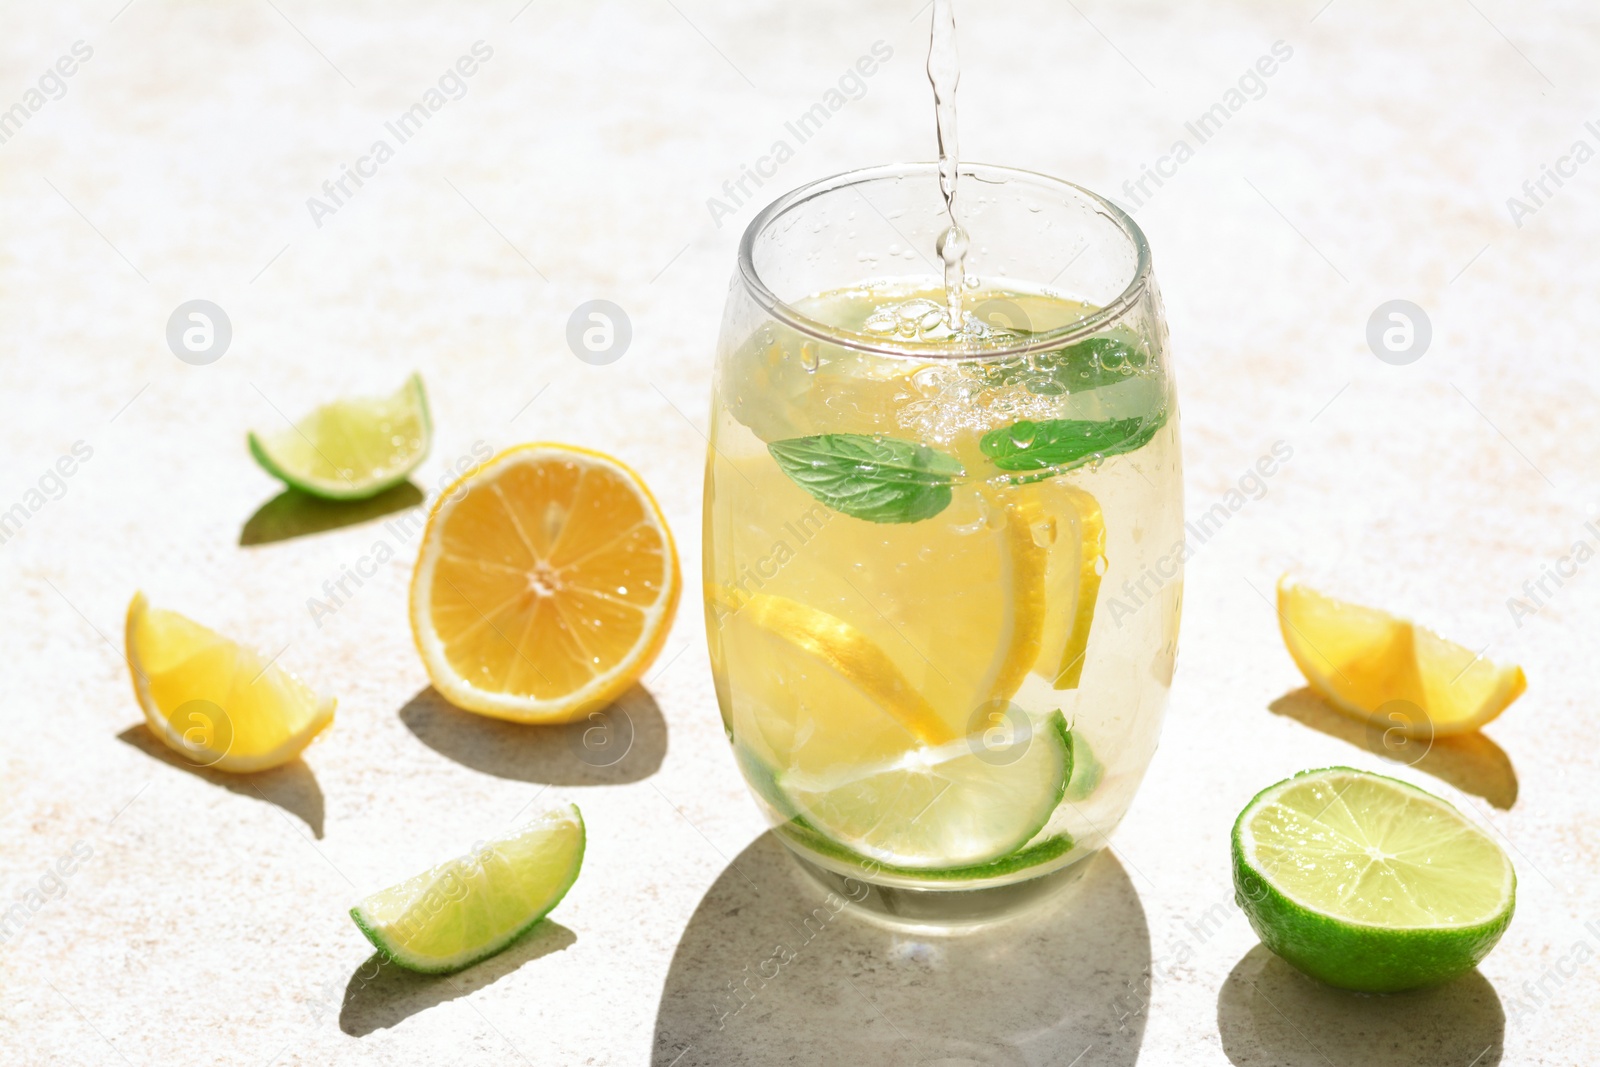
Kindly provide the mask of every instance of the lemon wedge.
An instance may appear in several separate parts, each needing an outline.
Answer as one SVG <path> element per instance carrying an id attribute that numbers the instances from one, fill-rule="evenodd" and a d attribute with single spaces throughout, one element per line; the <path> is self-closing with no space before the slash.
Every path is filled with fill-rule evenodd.
<path id="1" fill-rule="evenodd" d="M 1474 731 L 1492 720 L 1526 690 L 1526 679 L 1520 665 L 1499 665 L 1418 625 L 1378 609 L 1352 604 L 1318 593 L 1286 576 L 1278 583 L 1278 613 L 1286 647 L 1312 689 L 1338 710 L 1367 722 L 1382 713 L 1384 726 L 1420 740 Z"/>
<path id="2" fill-rule="evenodd" d="M 282 666 L 175 612 L 150 607 L 143 593 L 134 594 L 126 619 L 126 649 L 136 696 L 154 735 L 191 763 L 232 772 L 255 772 L 275 767 L 294 759 L 333 719 L 336 700 L 319 696 Z"/>

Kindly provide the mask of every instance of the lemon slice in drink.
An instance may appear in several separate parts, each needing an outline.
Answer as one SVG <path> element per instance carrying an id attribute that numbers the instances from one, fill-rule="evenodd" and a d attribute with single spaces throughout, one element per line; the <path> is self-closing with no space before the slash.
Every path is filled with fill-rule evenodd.
<path id="1" fill-rule="evenodd" d="M 1011 699 L 1040 658 L 1041 640 L 1050 609 L 1046 595 L 1047 549 L 1012 493 L 958 485 L 949 506 L 931 518 L 910 525 L 876 523 L 833 512 L 800 488 L 765 456 L 733 461 L 757 490 L 731 530 L 717 532 L 732 543 L 753 545 L 751 565 L 735 574 L 733 583 L 746 592 L 777 595 L 811 606 L 850 625 L 878 648 L 942 719 L 953 736 L 965 735 L 984 705 Z"/>
<path id="2" fill-rule="evenodd" d="M 977 735 L 935 748 L 917 748 L 883 764 L 860 766 L 847 773 L 827 775 L 792 772 L 778 776 L 777 787 L 810 826 L 857 855 L 901 868 L 944 869 L 986 864 L 1021 848 L 1044 828 L 1063 796 L 1072 768 L 1071 741 L 1063 716 L 1057 711 L 997 744 Z"/>
<path id="3" fill-rule="evenodd" d="M 1231 835 L 1236 899 L 1265 945 L 1304 972 L 1334 986 L 1375 994 L 1441 983 L 1469 971 L 1493 948 L 1511 920 L 1515 902 L 1515 872 L 1500 846 L 1443 800 L 1396 780 L 1339 766 L 1303 773 L 1258 793 L 1240 815 Z"/>
<path id="4" fill-rule="evenodd" d="M 1527 688 L 1521 666 L 1498 665 L 1422 627 L 1377 609 L 1351 604 L 1323 595 L 1285 576 L 1278 584 L 1278 613 L 1286 647 L 1312 689 L 1340 711 L 1366 722 L 1381 714 L 1383 725 L 1422 740 L 1473 731 L 1494 719 Z"/>
<path id="5" fill-rule="evenodd" d="M 150 607 L 143 593 L 136 593 L 129 606 L 126 621 L 126 648 L 136 696 L 154 735 L 191 763 L 232 772 L 255 772 L 280 765 L 294 759 L 333 719 L 336 700 L 319 696 L 284 667 L 175 612 Z"/>
<path id="6" fill-rule="evenodd" d="M 1076 689 L 1081 679 L 1103 574 L 1108 566 L 1105 557 L 1106 528 L 1099 502 L 1090 494 L 1062 480 L 1054 479 L 1016 489 L 1016 513 L 1029 529 L 1031 538 L 1048 550 L 1048 564 L 1044 579 L 1047 606 L 1040 633 L 1040 656 L 1032 669 L 1058 690 Z"/>
<path id="7" fill-rule="evenodd" d="M 252 455 L 266 471 L 292 487 L 315 496 L 339 500 L 366 499 L 400 483 L 425 459 L 431 443 L 432 423 L 420 376 L 413 374 L 397 392 L 388 397 L 341 399 L 322 406 L 288 429 L 269 433 L 249 433 L 248 442 Z"/>
<path id="8" fill-rule="evenodd" d="M 920 746 L 950 743 L 958 738 L 885 653 L 856 627 L 823 611 L 781 596 L 761 593 L 742 601 L 736 591 L 713 589 L 708 625 L 717 630 L 734 719 L 733 732 L 766 764 L 780 769 L 825 774 L 892 759 Z"/>
<path id="9" fill-rule="evenodd" d="M 409 969 L 429 973 L 452 973 L 502 950 L 538 923 L 557 905 L 577 878 L 585 850 L 585 826 L 575 804 L 551 810 L 517 831 L 474 846 L 473 851 L 362 899 L 349 913 L 364 935 L 385 957 Z"/>
<path id="10" fill-rule="evenodd" d="M 502 452 L 440 494 L 426 529 L 411 585 L 411 621 L 417 646 L 434 686 L 455 705 L 486 715 L 519 722 L 568 722 L 617 698 L 643 674 L 664 644 L 683 584 L 673 541 L 658 504 L 636 473 L 612 457 L 570 445 L 526 444 Z"/>

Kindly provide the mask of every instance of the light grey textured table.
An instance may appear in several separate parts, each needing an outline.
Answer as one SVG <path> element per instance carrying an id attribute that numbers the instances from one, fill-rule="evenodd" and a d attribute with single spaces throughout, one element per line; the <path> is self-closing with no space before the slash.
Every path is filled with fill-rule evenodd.
<path id="1" fill-rule="evenodd" d="M 353 3 L 104 1 L 12 7 L 0 38 L 0 169 L 0 511 L 24 508 L 0 551 L 6 668 L 0 675 L 0 908 L 22 902 L 0 951 L 0 1060 L 8 1064 L 1162 1064 L 1578 1064 L 1600 1060 L 1600 917 L 1595 565 L 1566 563 L 1597 498 L 1597 284 L 1600 19 L 1590 6 L 1493 1 L 962 5 L 962 137 L 967 156 L 1065 176 L 1124 199 L 1151 237 L 1179 365 L 1190 516 L 1207 512 L 1279 440 L 1293 457 L 1199 547 L 1188 572 L 1182 650 L 1163 744 L 1133 810 L 1073 901 L 1025 929 L 943 943 L 888 936 L 843 915 L 821 924 L 738 1014 L 726 995 L 818 906 L 759 823 L 720 736 L 697 605 L 688 597 L 661 662 L 627 704 L 638 734 L 628 758 L 604 771 L 575 760 L 570 732 L 514 730 L 454 713 L 429 692 L 403 616 L 414 537 L 391 514 L 314 533 L 320 516 L 287 513 L 242 438 L 338 393 L 386 391 L 414 368 L 428 380 L 439 432 L 419 490 L 474 448 L 545 437 L 600 447 L 637 465 L 661 498 L 695 576 L 707 374 L 737 236 L 760 202 L 814 176 L 933 152 L 916 2 Z M 1425 995 L 1367 1000 L 1312 987 L 1262 951 L 1230 899 L 1226 831 L 1253 791 L 1293 771 L 1334 762 L 1387 770 L 1443 793 L 1504 840 L 1521 876 L 1518 917 L 1479 975 Z M 1297 566 L 1526 665 L 1531 688 L 1477 747 L 1440 748 L 1415 768 L 1388 764 L 1302 693 L 1265 597 L 1284 568 Z M 247 782 L 183 770 L 142 733 L 121 657 L 121 612 L 136 589 L 257 644 L 341 700 L 335 727 L 297 765 Z M 581 881 L 540 934 L 450 981 L 374 973 L 348 904 L 506 824 L 536 797 L 578 800 L 593 835 Z M 627 309 L 632 346 L 609 367 L 580 363 L 564 341 L 571 309 L 599 297 Z M 220 362 L 186 366 L 166 348 L 168 315 L 196 297 L 225 308 L 234 337 Z M 1364 340 L 1370 313 L 1389 299 L 1413 300 L 1431 319 L 1431 346 L 1410 366 L 1380 363 Z M 890 54 L 802 144 L 785 125 L 821 101 L 878 41 Z M 320 619 L 307 603 L 382 543 L 397 555 Z M 481 40 L 491 54 L 427 110 L 427 91 Z M 1507 602 L 1556 566 L 1572 574 L 1515 613 Z M 736 184 L 783 140 L 792 150 L 760 188 Z M 403 142 L 385 127 L 421 101 L 428 117 Z M 1281 40 L 1273 75 L 1228 93 Z M 59 481 L 47 474 L 79 441 L 92 455 Z M 322 190 L 349 166 L 367 175 L 335 200 Z M 39 79 L 82 40 L 71 78 Z"/>

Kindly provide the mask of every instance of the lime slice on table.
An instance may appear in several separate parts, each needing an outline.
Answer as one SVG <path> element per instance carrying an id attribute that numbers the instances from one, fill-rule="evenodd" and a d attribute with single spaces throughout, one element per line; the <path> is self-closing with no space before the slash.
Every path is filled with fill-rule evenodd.
<path id="1" fill-rule="evenodd" d="M 1512 864 L 1498 844 L 1443 800 L 1400 781 L 1347 768 L 1306 771 L 1259 793 L 1239 816 L 1231 835 L 1236 899 L 1265 945 L 1305 973 L 1335 986 L 1374 994 L 1442 983 L 1471 969 L 1495 946 L 1513 916 L 1516 878 Z"/>
<path id="2" fill-rule="evenodd" d="M 1072 770 L 1071 740 L 1064 718 L 1059 711 L 995 746 L 977 735 L 935 747 L 919 747 L 888 761 L 828 774 L 793 772 L 778 775 L 776 787 L 791 803 L 801 822 L 855 857 L 902 869 L 959 874 L 1015 853 L 1040 833 L 1061 801 Z M 1033 855 L 1025 866 L 1042 861 Z"/>
<path id="3" fill-rule="evenodd" d="M 274 433 L 248 434 L 250 453 L 267 472 L 296 489 L 318 497 L 340 500 L 366 499 L 402 482 L 427 456 L 433 431 L 421 377 L 413 374 L 397 392 L 388 397 L 342 399 L 323 405 L 291 427 Z"/>
<path id="4" fill-rule="evenodd" d="M 577 877 L 585 849 L 585 828 L 577 806 L 568 805 L 550 810 L 516 832 L 477 845 L 472 852 L 364 898 L 349 912 L 360 930 L 385 957 L 408 969 L 429 973 L 451 973 L 502 950 L 540 921 L 562 899 Z"/>

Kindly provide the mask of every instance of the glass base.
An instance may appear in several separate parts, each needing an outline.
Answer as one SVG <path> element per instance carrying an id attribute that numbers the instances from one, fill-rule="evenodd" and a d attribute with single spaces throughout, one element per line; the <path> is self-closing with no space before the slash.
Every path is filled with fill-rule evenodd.
<path id="1" fill-rule="evenodd" d="M 854 875 L 847 875 L 821 866 L 778 834 L 800 871 L 812 882 L 852 903 L 847 910 L 858 918 L 894 930 L 927 934 L 956 935 L 979 931 L 1024 915 L 1030 915 L 1071 898 L 1098 851 L 1086 853 L 1070 864 L 1030 878 L 1004 884 L 969 888 L 915 888 L 875 883 Z"/>

